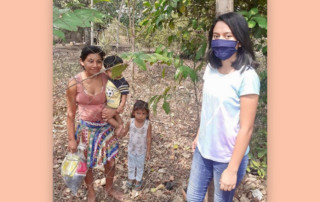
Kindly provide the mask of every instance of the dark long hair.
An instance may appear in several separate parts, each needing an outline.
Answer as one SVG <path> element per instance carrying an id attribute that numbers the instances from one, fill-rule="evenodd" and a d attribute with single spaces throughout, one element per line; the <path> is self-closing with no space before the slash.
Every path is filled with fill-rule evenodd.
<path id="1" fill-rule="evenodd" d="M 86 61 L 85 60 L 89 54 L 99 54 L 102 60 L 103 60 L 104 56 L 105 56 L 105 52 L 101 50 L 98 46 L 93 46 L 89 45 L 91 46 L 86 46 L 82 49 L 80 57 L 82 61 Z M 82 68 L 84 69 L 83 65 Z"/>
<path id="2" fill-rule="evenodd" d="M 232 33 L 237 40 L 241 45 L 237 51 L 237 56 L 236 60 L 232 63 L 232 67 L 238 70 L 243 66 L 257 68 L 259 65 L 255 60 L 254 52 L 252 47 L 252 43 L 250 39 L 249 32 L 248 24 L 244 17 L 240 14 L 234 12 L 231 12 L 220 15 L 214 20 L 209 32 L 208 39 L 209 48 L 207 52 L 207 60 L 213 68 L 221 68 L 222 64 L 220 59 L 216 57 L 212 49 L 211 44 L 212 39 L 213 35 L 213 30 L 215 26 L 218 21 L 222 21 L 228 25 Z"/>
<path id="3" fill-rule="evenodd" d="M 136 110 L 145 110 L 147 111 L 147 115 L 146 119 L 149 120 L 149 112 L 150 112 L 149 110 L 148 103 L 144 101 L 140 100 L 137 100 L 135 103 L 131 114 L 131 118 L 135 118 L 134 114 Z"/>
<path id="4" fill-rule="evenodd" d="M 105 55 L 105 52 L 101 50 L 98 46 L 85 46 L 82 50 L 80 57 L 83 62 L 87 57 L 90 54 L 98 54 L 102 57 L 100 58 L 103 59 Z"/>

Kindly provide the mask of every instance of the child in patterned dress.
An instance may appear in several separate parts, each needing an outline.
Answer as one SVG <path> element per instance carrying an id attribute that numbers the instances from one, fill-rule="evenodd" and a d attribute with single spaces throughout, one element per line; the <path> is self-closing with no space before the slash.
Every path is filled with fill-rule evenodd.
<path id="1" fill-rule="evenodd" d="M 133 110 L 131 114 L 131 120 L 127 122 L 124 134 L 127 134 L 129 130 L 128 160 L 128 175 L 127 188 L 135 188 L 136 190 L 140 190 L 142 186 L 142 180 L 144 169 L 144 165 L 145 159 L 148 160 L 150 159 L 151 142 L 151 136 L 152 128 L 151 124 L 149 120 L 149 112 L 148 103 L 138 99 L 134 105 Z M 133 184 L 134 179 L 135 183 Z"/>

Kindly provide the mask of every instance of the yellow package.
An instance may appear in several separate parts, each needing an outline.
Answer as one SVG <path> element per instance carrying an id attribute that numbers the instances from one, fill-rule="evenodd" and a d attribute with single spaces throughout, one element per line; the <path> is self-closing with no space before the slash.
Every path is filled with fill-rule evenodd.
<path id="1" fill-rule="evenodd" d="M 68 176 L 72 177 L 73 176 L 80 161 L 80 158 L 78 154 L 76 153 L 68 153 L 64 160 L 63 161 L 61 167 L 61 175 L 64 176 Z"/>

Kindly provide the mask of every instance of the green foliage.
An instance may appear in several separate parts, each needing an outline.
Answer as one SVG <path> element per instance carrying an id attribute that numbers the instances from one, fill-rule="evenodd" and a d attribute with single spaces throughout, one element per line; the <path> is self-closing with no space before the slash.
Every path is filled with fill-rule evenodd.
<path id="1" fill-rule="evenodd" d="M 103 17 L 104 19 L 105 15 L 94 9 L 86 9 L 88 8 L 77 9 L 73 11 L 68 9 L 60 9 L 56 7 L 53 7 L 53 34 L 58 37 L 64 40 L 65 40 L 65 36 L 63 32 L 64 30 L 71 31 L 77 31 L 79 26 L 80 27 L 89 27 L 91 26 L 90 22 L 100 22 L 101 24 Z"/>
<path id="2" fill-rule="evenodd" d="M 146 70 L 148 66 L 156 64 L 163 64 L 169 66 L 173 66 L 176 70 L 174 78 L 179 84 L 182 79 L 187 79 L 188 77 L 194 82 L 198 82 L 198 76 L 196 71 L 192 68 L 184 64 L 183 65 L 183 60 L 174 55 L 174 53 L 170 51 L 166 48 L 162 46 L 157 46 L 155 53 L 147 54 L 143 52 L 132 52 L 124 53 L 119 56 L 125 60 L 131 60 L 142 70 Z M 168 100 L 171 96 L 167 93 L 173 88 L 169 86 L 164 90 L 162 94 L 156 95 L 151 98 L 149 102 L 150 106 L 154 109 L 153 110 L 155 114 L 159 101 L 163 100 L 163 104 L 162 107 L 167 114 L 170 112 L 170 104 Z M 162 73 L 162 77 L 165 77 L 165 67 L 163 67 Z"/>
<path id="3" fill-rule="evenodd" d="M 144 65 L 165 64 L 168 66 L 173 66 L 176 70 L 174 78 L 178 83 L 189 77 L 194 82 L 198 81 L 197 72 L 201 70 L 205 63 L 204 59 L 207 48 L 207 34 L 215 15 L 215 0 L 157 0 L 152 3 L 149 1 L 142 2 L 145 8 L 143 12 L 146 17 L 140 21 L 138 31 L 138 38 L 141 37 L 141 41 L 148 45 L 152 47 L 162 44 L 166 46 L 158 46 L 153 54 L 148 54 L 148 56 L 140 60 L 135 58 L 146 54 L 140 52 L 141 55 L 130 53 L 127 58 L 132 60 L 143 70 Z M 257 174 L 262 178 L 266 178 L 267 160 L 267 76 L 267 70 L 265 69 L 259 73 L 261 84 L 261 88 L 254 132 L 250 145 L 251 151 L 249 156 L 250 160 L 248 171 Z M 262 52 L 266 57 L 267 53 L 267 33 L 266 0 L 249 0 L 235 2 L 235 10 L 240 12 L 246 19 L 251 30 L 251 37 L 254 44 L 254 48 L 256 52 Z M 166 113 L 170 113 L 170 91 L 175 89 L 174 85 L 164 90 L 162 94 L 154 95 L 149 101 L 155 113 L 159 103 L 163 100 L 162 107 Z M 183 64 L 183 58 L 188 58 L 192 60 L 194 65 L 191 67 Z M 166 70 L 165 65 L 162 65 L 162 77 L 165 77 Z M 169 46 L 177 51 L 171 52 L 167 50 Z"/>
<path id="4" fill-rule="evenodd" d="M 267 162 L 267 69 L 265 69 L 259 73 L 260 81 L 260 93 L 258 107 L 256 117 L 254 133 L 250 143 L 250 150 L 249 157 L 250 161 L 249 165 L 247 169 L 250 172 L 258 174 L 262 178 L 266 178 Z"/>
<path id="5" fill-rule="evenodd" d="M 112 75 L 112 79 L 114 79 L 120 76 L 124 70 L 128 67 L 128 64 L 123 63 L 119 63 L 121 64 L 118 64 L 112 67 L 111 69 Z"/>
<path id="6" fill-rule="evenodd" d="M 256 51 L 262 51 L 262 52 L 266 57 L 267 53 L 267 43 L 266 45 L 267 37 L 267 17 L 262 14 L 260 14 L 258 8 L 253 8 L 248 11 L 239 11 L 245 18 L 247 20 L 249 28 L 251 29 L 251 37 L 256 40 L 252 40 L 256 42 L 255 47 Z"/>

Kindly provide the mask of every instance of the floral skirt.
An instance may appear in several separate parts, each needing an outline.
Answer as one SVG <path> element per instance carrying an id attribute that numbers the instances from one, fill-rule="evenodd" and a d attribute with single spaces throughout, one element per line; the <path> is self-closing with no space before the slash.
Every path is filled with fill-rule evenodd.
<path id="1" fill-rule="evenodd" d="M 114 135 L 114 130 L 110 124 L 106 123 L 96 122 L 92 122 L 81 120 L 80 121 L 75 134 L 75 137 L 78 143 L 83 143 L 86 145 L 85 154 L 87 162 L 87 168 L 94 168 L 102 165 L 108 163 L 106 162 L 116 157 L 118 153 L 118 142 Z"/>

